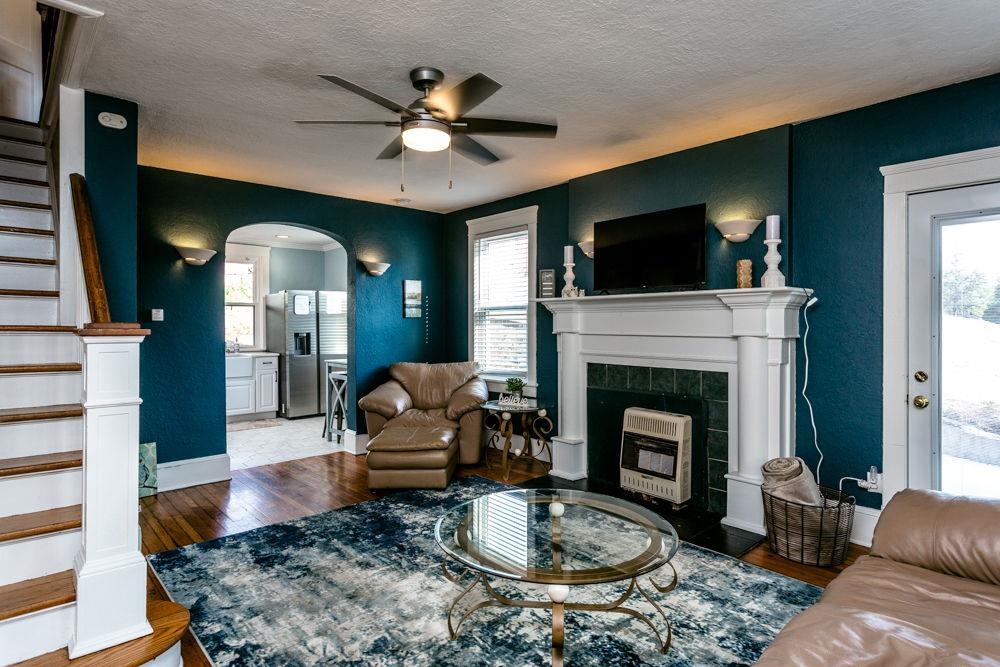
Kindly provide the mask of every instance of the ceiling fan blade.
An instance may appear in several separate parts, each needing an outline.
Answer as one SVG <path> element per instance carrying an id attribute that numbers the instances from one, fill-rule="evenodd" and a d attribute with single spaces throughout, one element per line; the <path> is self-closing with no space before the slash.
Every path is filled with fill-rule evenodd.
<path id="1" fill-rule="evenodd" d="M 447 119 L 453 121 L 474 108 L 498 91 L 503 86 L 484 74 L 478 73 L 458 84 L 447 91 L 435 91 L 428 97 L 431 104 L 445 112 Z"/>
<path id="2" fill-rule="evenodd" d="M 558 126 L 554 124 L 498 119 L 465 117 L 458 120 L 452 126 L 453 132 L 467 134 L 485 134 L 503 136 L 539 138 L 555 138 Z"/>
<path id="3" fill-rule="evenodd" d="M 404 106 L 390 100 L 349 81 L 333 75 L 318 75 L 322 78 L 360 96 L 361 96 L 393 112 L 413 117 L 416 117 L 415 113 Z"/>
<path id="4" fill-rule="evenodd" d="M 486 165 L 494 163 L 502 159 L 496 155 L 480 143 L 468 136 L 463 134 L 452 134 L 452 145 L 453 149 L 465 156 L 480 164 Z"/>
<path id="5" fill-rule="evenodd" d="M 382 160 L 383 159 L 394 159 L 400 155 L 402 151 L 402 141 L 401 134 L 393 139 L 379 154 L 376 159 Z"/>
<path id="6" fill-rule="evenodd" d="M 388 127 L 398 127 L 402 124 L 400 122 L 386 121 L 359 121 L 337 120 L 294 120 L 293 123 L 304 125 L 380 125 Z"/>

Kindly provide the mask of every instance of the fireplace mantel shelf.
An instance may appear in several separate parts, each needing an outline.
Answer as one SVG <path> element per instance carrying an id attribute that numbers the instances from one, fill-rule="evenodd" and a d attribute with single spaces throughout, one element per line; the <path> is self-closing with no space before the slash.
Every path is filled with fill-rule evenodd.
<path id="1" fill-rule="evenodd" d="M 763 514 L 760 496 L 760 466 L 770 457 L 793 455 L 794 446 L 795 341 L 799 335 L 799 314 L 813 290 L 796 287 L 689 291 L 538 299 L 534 301 L 552 312 L 559 356 L 559 411 L 560 435 L 554 438 L 552 475 L 577 480 L 587 476 L 587 363 L 603 363 L 725 372 L 729 377 L 729 463 L 726 523 L 763 534 Z"/>

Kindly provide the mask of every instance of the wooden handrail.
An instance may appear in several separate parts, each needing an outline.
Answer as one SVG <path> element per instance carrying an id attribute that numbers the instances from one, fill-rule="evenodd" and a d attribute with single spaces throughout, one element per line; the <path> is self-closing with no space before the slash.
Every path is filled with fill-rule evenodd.
<path id="1" fill-rule="evenodd" d="M 85 179 L 81 174 L 73 173 L 70 177 L 71 187 L 84 276 L 92 323 L 106 323 L 111 322 L 106 290 L 104 285 L 89 199 Z"/>

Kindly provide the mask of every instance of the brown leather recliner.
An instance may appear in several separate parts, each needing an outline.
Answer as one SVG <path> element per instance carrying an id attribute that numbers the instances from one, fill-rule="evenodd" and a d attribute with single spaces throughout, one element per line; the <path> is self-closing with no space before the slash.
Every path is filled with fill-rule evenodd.
<path id="1" fill-rule="evenodd" d="M 442 470 L 446 484 L 455 463 L 476 464 L 482 457 L 482 412 L 479 406 L 489 398 L 486 383 L 477 376 L 472 362 L 434 364 L 412 363 L 394 363 L 389 370 L 391 379 L 359 400 L 359 406 L 365 413 L 368 434 L 371 441 L 369 448 L 370 485 L 374 488 L 390 485 L 420 486 L 423 479 L 433 486 L 440 486 Z M 389 429 L 396 429 L 392 451 L 379 450 L 390 439 L 383 437 L 380 442 L 378 436 Z M 420 434 L 426 434 L 426 449 L 420 449 Z M 456 462 L 450 446 L 456 440 L 457 444 Z M 442 461 L 446 464 L 440 467 L 435 461 Z"/>

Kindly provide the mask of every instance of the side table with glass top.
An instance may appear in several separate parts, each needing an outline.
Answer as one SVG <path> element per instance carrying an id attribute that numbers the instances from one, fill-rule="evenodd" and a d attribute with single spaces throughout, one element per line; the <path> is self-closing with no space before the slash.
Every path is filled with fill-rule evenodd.
<path id="1" fill-rule="evenodd" d="M 514 607 L 552 609 L 551 664 L 563 666 L 566 611 L 606 612 L 623 614 L 639 620 L 651 629 L 661 653 L 669 651 L 672 629 L 663 609 L 640 579 L 668 566 L 673 576 L 669 583 L 659 584 L 649 577 L 648 582 L 659 593 L 668 593 L 677 586 L 677 573 L 670 562 L 680 544 L 676 531 L 665 519 L 638 505 L 609 496 L 573 490 L 543 489 L 519 489 L 487 495 L 458 505 L 441 516 L 435 527 L 435 537 L 444 554 L 442 566 L 444 576 L 455 584 L 469 580 L 448 609 L 447 619 L 450 638 L 455 639 L 463 622 L 474 612 L 485 607 Z M 600 602 L 567 602 L 571 587 L 627 581 L 624 592 L 613 600 Z M 516 599 L 499 592 L 489 577 L 545 585 L 548 600 Z M 648 615 L 626 604 L 635 593 L 649 604 L 667 626 L 664 637 Z M 454 621 L 459 604 L 479 587 L 484 594 Z M 449 566 L 449 559 L 464 569 L 457 575 Z"/>
<path id="2" fill-rule="evenodd" d="M 501 448 L 501 471 L 505 482 L 509 479 L 511 468 L 514 460 L 532 460 L 542 462 L 551 470 L 552 453 L 550 435 L 553 425 L 546 406 L 540 405 L 531 406 L 500 403 L 496 400 L 489 400 L 480 407 L 485 412 L 483 424 L 485 428 L 494 431 L 487 442 L 487 448 Z M 515 434 L 522 436 L 523 440 L 522 449 L 512 450 L 512 439 Z M 547 453 L 547 460 L 538 457 L 543 452 Z M 502 442 L 502 448 L 497 446 Z"/>

